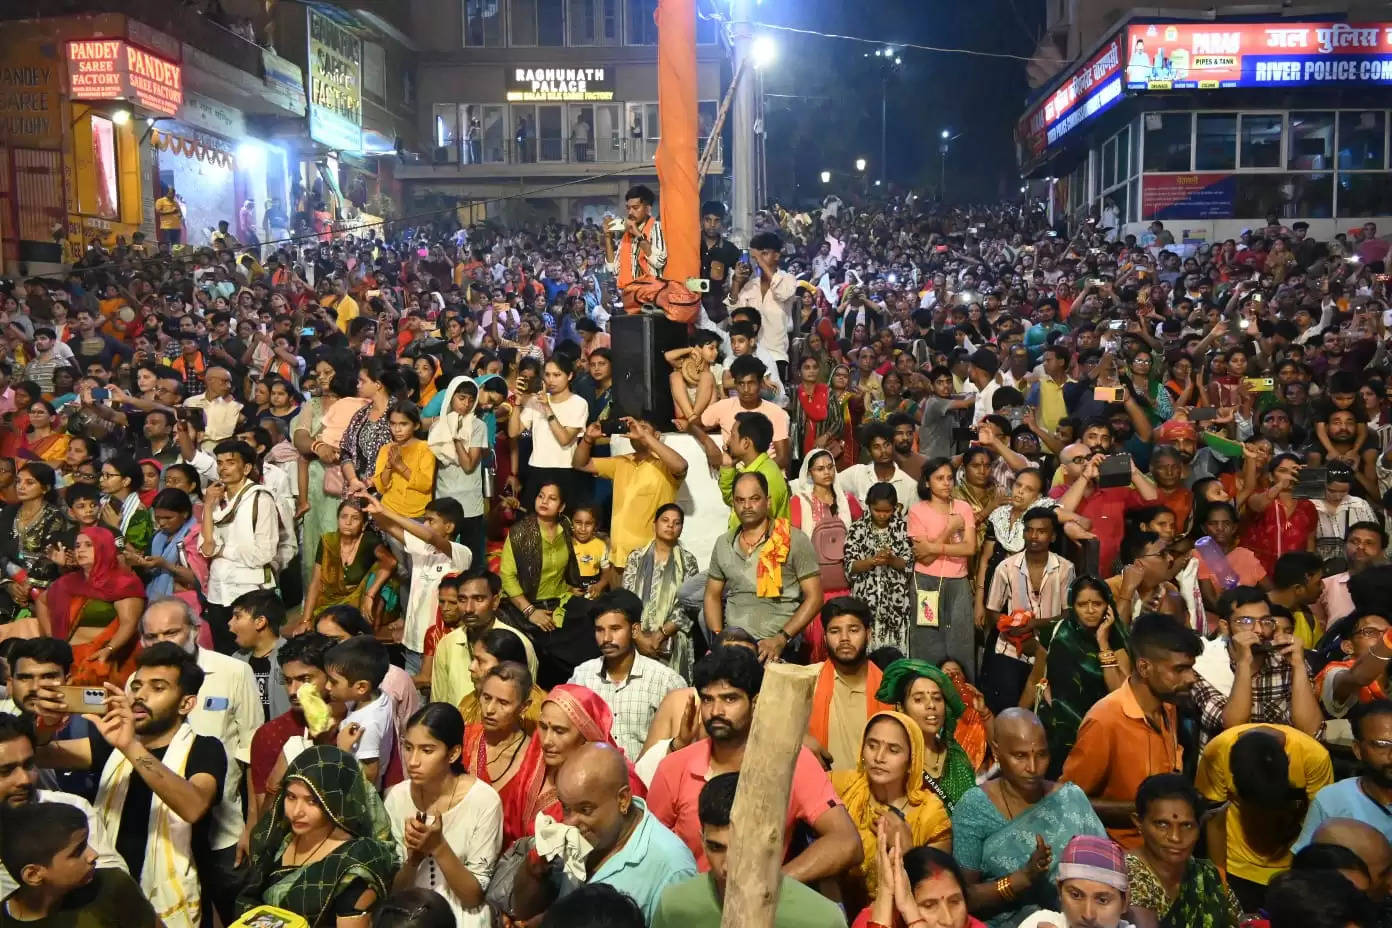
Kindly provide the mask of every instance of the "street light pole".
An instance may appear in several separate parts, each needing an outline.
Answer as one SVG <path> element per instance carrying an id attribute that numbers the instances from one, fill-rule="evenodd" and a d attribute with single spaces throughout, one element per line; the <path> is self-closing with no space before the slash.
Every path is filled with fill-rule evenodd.
<path id="1" fill-rule="evenodd" d="M 946 158 L 951 142 L 961 137 L 962 133 L 952 134 L 950 130 L 944 128 L 941 132 L 941 142 L 939 147 L 940 157 L 940 174 L 939 201 L 945 201 L 945 182 Z"/>
<path id="2" fill-rule="evenodd" d="M 735 91 L 732 118 L 733 155 L 732 162 L 732 211 L 731 220 L 733 239 L 740 244 L 747 243 L 752 232 L 755 208 L 754 197 L 754 179 L 757 169 L 754 132 L 756 115 L 754 105 L 755 75 L 748 73 L 753 68 L 752 53 L 753 40 L 751 26 L 753 0 L 731 0 L 731 37 L 734 55 L 734 79 L 738 82 Z"/>
<path id="3" fill-rule="evenodd" d="M 887 146 L 886 142 L 887 134 L 887 97 L 888 75 L 888 64 L 882 73 L 882 101 L 881 124 L 880 181 L 884 182 L 887 160 Z"/>

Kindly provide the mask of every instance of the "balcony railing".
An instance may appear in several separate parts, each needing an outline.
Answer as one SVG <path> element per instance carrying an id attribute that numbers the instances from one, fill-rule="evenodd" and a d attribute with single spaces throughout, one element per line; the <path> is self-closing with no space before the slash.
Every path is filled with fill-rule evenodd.
<path id="1" fill-rule="evenodd" d="M 261 74 L 261 47 L 187 5 L 167 0 L 69 0 L 51 15 L 112 12 L 120 13 L 182 41 L 228 64 L 254 75 Z"/>
<path id="2" fill-rule="evenodd" d="M 619 164 L 648 163 L 654 160 L 659 143 L 659 139 L 641 139 L 614 137 L 596 142 L 580 142 L 554 137 L 529 138 L 507 141 L 495 139 L 458 140 L 436 147 L 427 162 L 435 165 L 456 164 L 460 166 L 518 164 Z M 715 163 L 723 163 L 721 140 L 716 138 Z M 707 139 L 698 139 L 698 153 L 704 150 Z"/>

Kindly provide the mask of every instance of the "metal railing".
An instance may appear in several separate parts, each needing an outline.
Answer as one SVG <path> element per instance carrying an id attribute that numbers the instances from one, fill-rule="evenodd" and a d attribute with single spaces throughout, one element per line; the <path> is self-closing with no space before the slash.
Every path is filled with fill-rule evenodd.
<path id="1" fill-rule="evenodd" d="M 435 164 L 483 165 L 494 164 L 605 164 L 648 163 L 655 159 L 659 139 L 639 139 L 618 137 L 584 142 L 553 137 L 530 137 L 508 141 L 480 139 L 472 140 L 464 139 L 438 147 L 431 162 Z M 715 159 L 723 163 L 723 152 L 720 139 L 716 139 Z M 698 152 L 704 150 L 708 139 L 702 137 L 698 142 Z"/>

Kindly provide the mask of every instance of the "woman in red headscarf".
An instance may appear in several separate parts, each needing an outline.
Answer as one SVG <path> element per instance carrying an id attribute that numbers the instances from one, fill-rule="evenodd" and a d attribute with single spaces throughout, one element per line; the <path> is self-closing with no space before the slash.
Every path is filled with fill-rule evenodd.
<path id="1" fill-rule="evenodd" d="M 563 763 L 577 748 L 588 742 L 605 742 L 620 751 L 612 736 L 612 711 L 601 697 L 588 688 L 572 684 L 561 684 L 551 690 L 542 706 L 535 734 L 531 739 L 515 779 L 515 786 L 504 799 L 504 847 L 518 839 L 533 834 L 537 815 L 544 812 L 558 821 L 563 817 L 555 785 L 556 776 Z M 641 798 L 647 794 L 631 760 L 627 760 L 629 782 L 634 795 Z"/>
<path id="2" fill-rule="evenodd" d="M 145 589 L 138 577 L 120 562 L 112 532 L 105 528 L 93 526 L 82 529 L 67 559 L 79 569 L 60 576 L 36 602 L 36 614 L 49 635 L 68 641 L 72 647 L 74 659 L 70 684 L 97 685 L 109 681 L 122 686 L 134 668 L 135 638 L 145 601 Z"/>

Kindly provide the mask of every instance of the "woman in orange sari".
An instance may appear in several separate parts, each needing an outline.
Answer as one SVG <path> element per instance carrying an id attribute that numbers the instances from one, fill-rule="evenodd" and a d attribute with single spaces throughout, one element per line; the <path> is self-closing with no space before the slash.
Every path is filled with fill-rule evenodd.
<path id="1" fill-rule="evenodd" d="M 65 457 L 70 437 L 62 428 L 61 420 L 52 404 L 41 398 L 33 402 L 28 409 L 29 427 L 22 440 L 21 451 L 28 451 L 50 466 L 57 466 Z"/>
<path id="2" fill-rule="evenodd" d="M 70 684 L 97 685 L 108 681 L 122 686 L 134 668 L 136 633 L 145 602 L 144 586 L 136 575 L 120 562 L 113 533 L 99 525 L 81 529 L 70 557 L 79 569 L 59 577 L 36 602 L 36 615 L 48 635 L 69 641 L 75 656 Z"/>
<path id="3" fill-rule="evenodd" d="M 588 688 L 572 684 L 561 684 L 551 690 L 543 704 L 536 731 L 527 747 L 513 785 L 504 801 L 504 847 L 508 846 L 518 838 L 534 834 L 537 813 L 545 813 L 559 822 L 563 815 L 555 784 L 556 775 L 565 761 L 577 748 L 588 742 L 605 742 L 620 751 L 612 736 L 613 712 L 601 697 Z M 629 760 L 627 764 L 632 795 L 642 798 L 646 796 L 646 788 Z"/>

